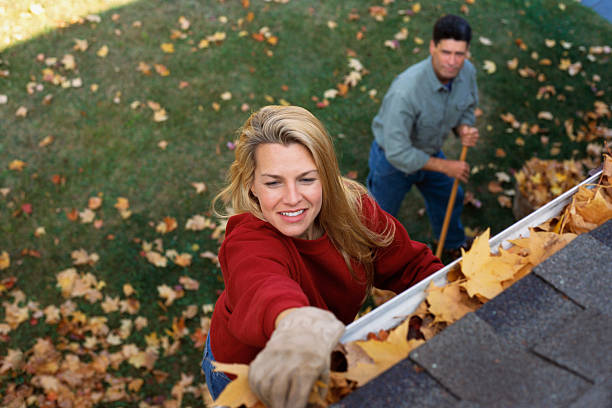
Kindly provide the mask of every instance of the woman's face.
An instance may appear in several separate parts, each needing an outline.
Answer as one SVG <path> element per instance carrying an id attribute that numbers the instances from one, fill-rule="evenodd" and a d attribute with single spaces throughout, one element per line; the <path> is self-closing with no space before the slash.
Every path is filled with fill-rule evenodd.
<path id="1" fill-rule="evenodd" d="M 257 146 L 255 153 L 256 167 L 251 191 L 258 199 L 265 220 L 286 236 L 305 239 L 313 239 L 318 238 L 317 233 L 314 227 L 314 222 L 321 209 L 322 201 L 322 187 L 318 172 L 310 152 L 303 145 L 296 143 L 285 145 L 274 143 L 268 143 Z"/>

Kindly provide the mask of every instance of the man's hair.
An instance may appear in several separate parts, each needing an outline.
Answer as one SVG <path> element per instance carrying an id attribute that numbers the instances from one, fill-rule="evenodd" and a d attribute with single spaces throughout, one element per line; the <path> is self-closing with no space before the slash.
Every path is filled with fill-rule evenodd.
<path id="1" fill-rule="evenodd" d="M 447 39 L 452 39 L 458 41 L 466 41 L 469 46 L 471 39 L 471 28 L 468 22 L 461 17 L 452 14 L 448 14 L 438 19 L 434 25 L 433 32 L 433 40 L 436 45 L 442 40 Z"/>

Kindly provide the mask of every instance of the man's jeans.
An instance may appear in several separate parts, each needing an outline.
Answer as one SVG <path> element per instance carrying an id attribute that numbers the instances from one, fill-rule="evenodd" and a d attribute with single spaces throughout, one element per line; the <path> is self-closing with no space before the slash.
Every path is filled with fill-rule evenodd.
<path id="1" fill-rule="evenodd" d="M 381 147 L 374 141 L 371 146 L 369 161 L 370 172 L 367 178 L 367 187 L 380 206 L 386 211 L 396 217 L 405 196 L 415 184 L 425 199 L 426 208 L 435 237 L 439 238 L 454 179 L 449 177 L 442 173 L 424 170 L 420 170 L 410 174 L 406 174 L 392 166 L 387 160 Z M 445 249 L 456 249 L 465 243 L 465 234 L 460 218 L 463 206 L 464 193 L 461 187 L 459 186 L 444 245 Z M 446 158 L 441 151 L 432 157 Z"/>
<path id="2" fill-rule="evenodd" d="M 214 371 L 213 361 L 215 361 L 210 344 L 210 330 L 207 337 L 207 338 L 201 366 L 206 378 L 206 383 L 213 399 L 217 399 L 224 389 L 231 381 L 225 373 L 218 371 Z"/>

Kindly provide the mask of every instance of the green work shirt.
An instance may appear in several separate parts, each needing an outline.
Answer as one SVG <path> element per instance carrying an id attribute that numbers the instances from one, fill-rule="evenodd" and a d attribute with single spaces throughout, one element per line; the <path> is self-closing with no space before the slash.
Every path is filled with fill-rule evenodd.
<path id="1" fill-rule="evenodd" d="M 372 130 L 377 144 L 384 150 L 387 160 L 396 168 L 408 174 L 413 173 L 421 169 L 432 155 L 440 151 L 444 141 L 451 130 L 462 124 L 473 126 L 475 122 L 474 110 L 478 102 L 478 95 L 475 68 L 467 59 L 458 75 L 453 81 L 450 92 L 439 80 L 435 74 L 430 57 L 428 58 L 410 67 L 395 78 L 385 96 L 379 110 L 372 123 Z"/>

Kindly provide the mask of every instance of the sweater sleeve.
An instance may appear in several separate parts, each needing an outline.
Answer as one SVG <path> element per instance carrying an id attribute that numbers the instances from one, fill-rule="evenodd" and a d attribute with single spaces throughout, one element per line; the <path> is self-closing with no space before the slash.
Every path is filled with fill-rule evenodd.
<path id="1" fill-rule="evenodd" d="M 375 258 L 375 266 L 374 287 L 399 293 L 434 273 L 445 266 L 440 261 L 425 244 L 411 240 L 406 230 L 398 220 L 380 208 L 372 198 L 368 197 L 364 200 L 364 213 L 373 223 L 369 227 L 379 233 L 384 231 L 388 221 L 395 226 L 395 233 L 393 241 L 389 246 L 378 249 Z"/>
<path id="2" fill-rule="evenodd" d="M 273 232 L 263 228 L 239 228 L 226 238 L 220 256 L 225 282 L 227 299 L 225 306 L 229 315 L 228 324 L 229 331 L 242 342 L 249 345 L 262 348 L 274 330 L 275 320 L 279 313 L 287 308 L 309 306 L 308 300 L 292 273 L 292 260 L 289 249 Z"/>

